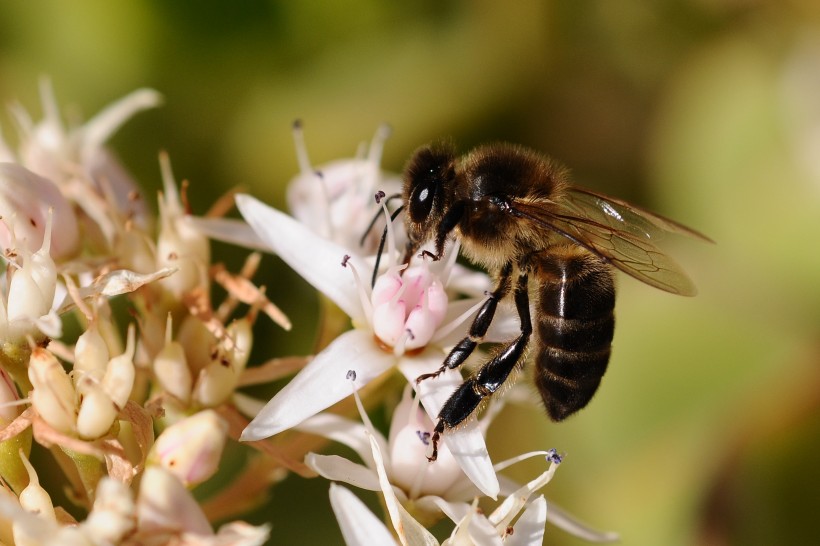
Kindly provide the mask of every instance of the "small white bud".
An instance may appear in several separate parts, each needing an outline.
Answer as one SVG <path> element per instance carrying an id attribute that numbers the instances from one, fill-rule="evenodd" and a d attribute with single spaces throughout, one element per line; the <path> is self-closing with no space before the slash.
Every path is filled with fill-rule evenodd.
<path id="1" fill-rule="evenodd" d="M 33 518 L 27 518 L 17 517 L 12 520 L 12 529 L 13 543 L 17 546 L 44 546 L 41 539 L 45 537 L 51 538 L 58 528 L 55 511 L 49 495 L 40 485 L 38 477 L 34 469 L 25 456 L 22 450 L 20 450 L 20 459 L 25 467 L 29 478 L 29 483 L 21 492 L 18 500 L 22 509 L 37 516 Z"/>
<path id="2" fill-rule="evenodd" d="M 35 347 L 32 352 L 29 364 L 28 375 L 33 387 L 31 394 L 32 404 L 43 419 L 51 426 L 57 430 L 64 432 L 72 432 L 76 429 L 75 400 L 75 391 L 71 380 L 55 356 L 49 350 L 39 347 Z"/>
<path id="3" fill-rule="evenodd" d="M 89 440 L 99 438 L 108 432 L 117 416 L 118 410 L 109 396 L 101 387 L 89 381 L 83 388 L 83 396 L 77 417 L 77 430 L 81 438 Z"/>
<path id="4" fill-rule="evenodd" d="M 136 350 L 135 331 L 133 324 L 129 326 L 128 333 L 127 344 L 124 353 L 111 359 L 109 363 L 102 381 L 102 387 L 114 403 L 119 408 L 123 408 L 127 402 L 133 389 L 135 377 L 135 370 L 133 359 Z"/>
<path id="5" fill-rule="evenodd" d="M 253 335 L 251 322 L 246 318 L 242 318 L 234 321 L 227 327 L 227 335 L 232 345 L 230 352 L 232 356 L 231 363 L 234 374 L 238 377 L 245 368 L 251 352 L 253 339 Z"/>
<path id="6" fill-rule="evenodd" d="M 157 268 L 174 267 L 178 269 L 176 273 L 161 280 L 161 285 L 178 298 L 198 286 L 208 287 L 207 267 L 210 263 L 210 248 L 208 238 L 190 224 L 184 221 L 184 214 L 168 159 L 166 155 L 161 155 L 160 160 L 164 186 L 164 193 L 159 202 L 161 227 L 157 242 Z"/>
<path id="7" fill-rule="evenodd" d="M 213 362 L 200 372 L 193 390 L 193 397 L 200 404 L 205 407 L 213 407 L 217 406 L 229 398 L 234 391 L 237 381 L 237 377 L 231 368 L 229 364 L 218 360 Z"/>
<path id="8" fill-rule="evenodd" d="M 184 349 L 180 343 L 171 339 L 172 333 L 172 320 L 169 313 L 166 326 L 166 338 L 164 346 L 155 357 L 153 364 L 154 373 L 161 386 L 165 391 L 187 404 L 190 399 L 193 379 L 186 358 Z"/>
<path id="9" fill-rule="evenodd" d="M 89 325 L 87 330 L 79 336 L 75 345 L 74 353 L 75 361 L 73 366 L 75 383 L 80 380 L 83 376 L 90 374 L 94 379 L 99 381 L 104 374 L 110 358 L 108 347 L 103 337 L 100 332 L 96 320 Z"/>
<path id="10" fill-rule="evenodd" d="M 29 476 L 29 483 L 22 491 L 19 496 L 20 505 L 26 510 L 39 515 L 49 521 L 56 522 L 56 516 L 50 496 L 42 486 L 40 486 L 38 477 L 35 470 L 21 450 L 20 454 L 21 460 L 27 471 Z"/>
<path id="11" fill-rule="evenodd" d="M 6 332 L 0 332 L 0 339 L 14 341 L 35 331 L 34 321 L 49 313 L 53 304 L 56 287 L 57 272 L 55 264 L 49 253 L 51 241 L 52 216 L 49 216 L 46 227 L 46 231 L 41 248 L 33 253 L 26 249 L 19 249 L 22 265 L 13 271 L 8 282 L 8 297 L 5 310 L 8 326 Z"/>
<path id="12" fill-rule="evenodd" d="M 216 344 L 213 335 L 206 327 L 200 319 L 189 314 L 183 321 L 177 333 L 177 340 L 183 346 L 187 362 L 191 370 L 194 375 L 208 366 L 212 360 L 211 356 Z"/>
<path id="13" fill-rule="evenodd" d="M 240 374 L 244 369 L 249 357 L 253 341 L 251 322 L 246 318 L 233 321 L 226 329 L 226 335 L 219 343 L 210 364 L 200 371 L 194 389 L 193 397 L 202 405 L 206 407 L 215 407 L 229 398 L 236 387 Z"/>

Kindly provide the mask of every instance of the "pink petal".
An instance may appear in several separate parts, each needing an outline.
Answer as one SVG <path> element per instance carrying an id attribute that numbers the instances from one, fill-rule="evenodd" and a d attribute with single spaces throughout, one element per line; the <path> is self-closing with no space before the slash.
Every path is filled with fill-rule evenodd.
<path id="1" fill-rule="evenodd" d="M 249 441 L 262 439 L 293 427 L 348 396 L 391 368 L 395 363 L 395 358 L 379 349 L 375 344 L 370 331 L 352 330 L 341 335 L 297 374 L 259 413 L 242 433 L 241 440 Z M 348 378 L 350 370 L 355 373 L 355 380 Z"/>

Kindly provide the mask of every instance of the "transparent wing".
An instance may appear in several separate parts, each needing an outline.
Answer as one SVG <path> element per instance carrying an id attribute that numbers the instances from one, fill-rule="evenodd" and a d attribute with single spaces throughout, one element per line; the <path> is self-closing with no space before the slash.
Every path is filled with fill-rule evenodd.
<path id="1" fill-rule="evenodd" d="M 574 216 L 586 218 L 612 228 L 649 240 L 658 239 L 666 232 L 690 236 L 708 242 L 713 242 L 710 238 L 697 231 L 677 222 L 622 200 L 580 187 L 569 187 L 561 204 Z"/>
<path id="2" fill-rule="evenodd" d="M 539 205 L 516 201 L 511 205 L 514 213 L 558 234 L 581 246 L 613 266 L 644 283 L 674 294 L 692 296 L 697 292 L 694 284 L 676 262 L 657 248 L 648 240 L 656 229 L 649 233 L 644 228 L 616 218 L 596 207 L 582 207 L 575 202 L 564 210 L 560 208 L 551 210 Z"/>

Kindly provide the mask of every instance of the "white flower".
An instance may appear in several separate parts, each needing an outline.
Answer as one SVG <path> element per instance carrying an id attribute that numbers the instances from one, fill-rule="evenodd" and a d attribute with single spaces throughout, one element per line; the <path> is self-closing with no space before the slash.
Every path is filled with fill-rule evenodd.
<path id="1" fill-rule="evenodd" d="M 389 196 L 396 196 L 400 194 L 402 182 L 399 174 L 383 171 L 380 167 L 383 145 L 389 134 L 389 128 L 384 126 L 379 127 L 369 146 L 362 146 L 356 157 L 336 160 L 316 167 L 312 166 L 308 156 L 301 124 L 298 120 L 294 125 L 293 131 L 300 172 L 288 183 L 287 202 L 293 216 L 313 232 L 347 249 L 348 254 L 371 255 L 377 250 L 383 229 L 375 229 L 370 223 L 378 209 L 373 207 L 373 197 L 378 190 Z M 245 221 L 228 218 L 198 218 L 190 217 L 185 220 L 210 237 L 256 250 L 269 251 L 269 247 Z M 398 226 L 396 236 L 401 240 L 403 236 L 404 226 Z"/>
<path id="2" fill-rule="evenodd" d="M 432 494 L 412 499 L 407 497 L 406 488 L 397 486 L 397 452 L 408 445 L 400 438 L 405 428 L 402 422 L 410 405 L 406 395 L 394 414 L 389 443 L 374 430 L 357 399 L 365 425 L 357 425 L 334 415 L 318 415 L 299 426 L 300 430 L 323 435 L 344 442 L 359 453 L 368 466 L 364 468 L 339 457 L 310 454 L 305 462 L 323 476 L 333 480 L 345 481 L 367 489 L 381 491 L 395 532 L 402 544 L 417 544 L 434 545 L 439 543 L 421 524 L 434 522 L 433 513 L 444 513 L 457 525 L 445 544 L 460 545 L 542 544 L 547 515 L 546 501 L 541 495 L 531 501 L 531 496 L 551 480 L 561 459 L 554 450 L 524 455 L 498 465 L 498 469 L 535 455 L 545 455 L 550 468 L 523 487 L 506 481 L 502 492 L 506 497 L 488 517 L 476 508 L 475 489 L 464 479 L 460 485 L 449 479 L 451 491 L 444 493 L 448 498 Z M 331 502 L 347 544 L 370 544 L 368 537 L 385 535 L 387 530 L 351 492 L 334 484 L 331 488 Z M 435 482 L 442 476 L 424 476 L 425 470 L 420 467 L 415 478 L 416 487 L 440 488 Z M 419 451 L 410 445 L 410 451 Z M 423 443 L 417 435 L 417 443 Z"/>
<path id="3" fill-rule="evenodd" d="M 91 218 L 96 221 L 108 240 L 112 240 L 114 229 L 105 204 L 110 198 L 110 204 L 124 217 L 129 217 L 138 223 L 144 222 L 146 214 L 145 202 L 133 199 L 138 187 L 114 157 L 104 147 L 105 142 L 121 125 L 139 111 L 159 106 L 161 99 L 160 94 L 147 88 L 135 91 L 104 109 L 82 126 L 66 128 L 63 123 L 50 81 L 43 78 L 40 87 L 44 119 L 36 124 L 22 107 L 16 106 L 13 110 L 20 132 L 19 162 L 28 169 L 51 180 Z"/>
<path id="4" fill-rule="evenodd" d="M 359 241 L 365 233 L 373 216 L 373 195 L 380 190 L 390 196 L 401 192 L 401 178 L 398 174 L 381 171 L 380 164 L 383 147 L 390 131 L 388 126 L 380 126 L 368 148 L 360 152 L 355 158 L 336 160 L 320 166 L 312 166 L 309 159 L 300 121 L 293 125 L 300 172 L 288 185 L 287 202 L 293 216 L 321 236 L 360 254 L 371 254 L 376 250 L 381 230 L 370 230 L 362 246 Z"/>
<path id="5" fill-rule="evenodd" d="M 422 521 L 432 523 L 440 517 L 441 510 L 433 499 L 442 499 L 448 502 L 468 502 L 480 493 L 464 473 L 446 445 L 442 446 L 435 464 L 429 463 L 425 455 L 428 450 L 433 422 L 412 397 L 409 385 L 393 414 L 388 440 L 372 427 L 362 410 L 363 425 L 336 415 L 324 413 L 311 417 L 296 427 L 300 431 L 326 437 L 344 444 L 356 451 L 365 464 L 360 465 L 334 455 L 308 454 L 304 462 L 320 475 L 330 480 L 344 481 L 363 488 L 376 491 L 381 489 L 379 475 L 383 473 L 396 499 Z M 485 432 L 497 409 L 496 407 L 480 421 L 481 433 Z"/>
<path id="6" fill-rule="evenodd" d="M 481 304 L 481 298 L 461 300 L 449 303 L 440 328 L 424 333 L 429 344 L 407 351 L 407 341 L 416 336 L 412 331 L 392 347 L 387 347 L 384 339 L 377 343 L 375 336 L 384 323 L 374 324 L 373 302 L 369 287 L 357 281 L 355 272 L 369 269 L 357 256 L 350 257 L 345 249 L 315 234 L 301 223 L 247 195 L 239 195 L 236 202 L 244 218 L 273 251 L 351 317 L 355 328 L 341 335 L 320 353 L 275 396 L 243 432 L 243 440 L 258 440 L 291 428 L 349 395 L 351 391 L 349 376 L 355 376 L 352 382 L 357 390 L 396 366 L 411 383 L 421 374 L 438 370 L 445 355 L 445 348 L 464 336 L 466 327 L 457 333 L 453 325 L 461 325 Z M 482 435 L 474 421 L 445 434 L 445 442 L 464 471 L 481 491 L 493 498 L 498 493 L 499 487 Z M 457 371 L 449 370 L 434 380 L 424 381 L 417 386 L 421 403 L 431 416 L 436 416 L 447 399 L 463 380 Z M 430 264 L 428 281 L 445 283 L 453 261 Z M 497 332 L 500 341 L 512 336 L 508 332 Z M 353 271 L 341 268 L 343 259 Z M 388 260 L 395 259 L 392 248 Z"/>

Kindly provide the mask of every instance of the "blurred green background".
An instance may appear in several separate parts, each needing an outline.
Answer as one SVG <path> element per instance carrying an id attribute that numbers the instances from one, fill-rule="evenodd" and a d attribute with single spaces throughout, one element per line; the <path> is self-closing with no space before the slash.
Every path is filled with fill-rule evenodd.
<path id="1" fill-rule="evenodd" d="M 415 146 L 448 134 L 465 148 L 490 140 L 511 140 L 546 151 L 570 166 L 578 183 L 633 201 L 695 227 L 718 241 L 714 246 L 669 237 L 664 247 L 684 264 L 701 289 L 696 299 L 677 298 L 621 277 L 614 355 L 599 394 L 589 408 L 565 424 L 551 425 L 536 406 L 511 406 L 501 416 L 509 425 L 491 430 L 490 447 L 496 461 L 528 449 L 555 447 L 568 454 L 546 496 L 597 528 L 619 531 L 628 545 L 804 544 L 815 541 L 820 502 L 820 127 L 820 4 L 814 0 L 568 1 L 378 2 L 365 0 L 281 2 L 31 0 L 0 3 L 0 102 L 19 101 L 39 119 L 38 78 L 51 76 L 59 102 L 86 117 L 137 87 L 150 86 L 165 94 L 164 108 L 137 116 L 110 143 L 150 195 L 159 187 L 158 149 L 168 149 L 178 178 L 192 181 L 191 204 L 200 213 L 221 193 L 236 184 L 283 208 L 285 184 L 297 170 L 290 130 L 292 120 L 302 118 L 313 163 L 349 156 L 386 120 L 395 129 L 385 151 L 384 167 L 398 171 Z M 329 508 L 326 481 L 289 479 L 274 492 L 271 505 L 248 516 L 254 522 L 272 521 L 275 542 L 292 544 L 342 540 Z M 261 357 L 309 352 L 315 332 L 314 294 L 295 276 L 271 258 L 266 259 L 269 293 L 296 322 L 293 334 L 271 330 L 272 346 L 255 348 Z M 548 543 L 570 545 L 582 543 L 550 527 Z M 15 140 L 10 115 L 0 114 L 5 138 Z M 541 470 L 535 463 L 514 469 L 524 480 Z M 242 254 L 218 246 L 217 256 L 236 263 Z"/>

